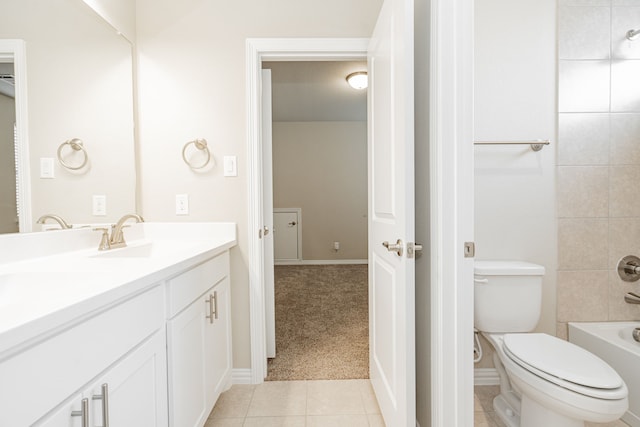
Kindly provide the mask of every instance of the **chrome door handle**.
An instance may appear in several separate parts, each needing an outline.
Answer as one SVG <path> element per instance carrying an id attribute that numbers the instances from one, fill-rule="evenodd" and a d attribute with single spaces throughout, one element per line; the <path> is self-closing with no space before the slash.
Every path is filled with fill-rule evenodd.
<path id="1" fill-rule="evenodd" d="M 218 304 L 217 295 L 217 291 L 214 291 L 213 298 L 213 302 L 214 308 L 213 315 L 216 320 L 218 319 Z"/>
<path id="2" fill-rule="evenodd" d="M 81 417 L 81 426 L 84 427 L 89 427 L 89 402 L 88 398 L 84 398 L 81 402 L 81 410 L 79 411 L 72 411 L 70 416 L 74 417 L 78 416 Z"/>
<path id="3" fill-rule="evenodd" d="M 265 226 L 264 225 L 264 229 L 263 236 L 267 236 L 269 233 L 270 232 L 269 227 Z"/>
<path id="4" fill-rule="evenodd" d="M 403 243 L 401 239 L 398 239 L 396 243 L 391 245 L 388 241 L 385 241 L 381 244 L 390 252 L 396 252 L 398 256 L 402 256 L 403 254 Z"/>
<path id="5" fill-rule="evenodd" d="M 109 402 L 108 391 L 108 384 L 104 383 L 101 387 L 102 395 L 93 395 L 91 400 L 101 400 L 101 404 L 103 417 L 103 422 L 102 427 L 109 427 L 109 405 L 108 400 Z"/>

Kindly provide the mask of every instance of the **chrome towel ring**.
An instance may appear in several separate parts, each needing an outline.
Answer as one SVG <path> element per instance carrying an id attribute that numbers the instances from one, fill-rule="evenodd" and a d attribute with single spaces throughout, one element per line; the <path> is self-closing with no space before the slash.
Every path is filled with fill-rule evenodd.
<path id="1" fill-rule="evenodd" d="M 58 159 L 61 165 L 67 169 L 72 170 L 78 170 L 83 168 L 87 164 L 88 160 L 88 154 L 83 145 L 83 143 L 79 138 L 74 138 L 64 142 L 58 147 L 57 154 Z M 83 160 L 79 166 L 73 166 L 64 161 L 62 154 L 63 149 L 66 145 L 70 146 L 74 152 L 80 151 L 83 155 Z"/>
<path id="2" fill-rule="evenodd" d="M 196 139 L 185 144 L 182 151 L 182 156 L 184 161 L 190 168 L 195 169 L 201 169 L 208 165 L 211 159 L 211 154 L 208 147 L 206 139 Z M 200 165 L 194 165 L 187 157 L 187 151 L 188 147 L 193 144 L 196 149 L 202 151 L 206 156 L 206 160 Z"/>

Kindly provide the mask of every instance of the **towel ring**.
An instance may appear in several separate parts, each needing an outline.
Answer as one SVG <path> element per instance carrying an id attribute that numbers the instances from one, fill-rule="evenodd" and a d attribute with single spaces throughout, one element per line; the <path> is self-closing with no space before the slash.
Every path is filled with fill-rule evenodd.
<path id="1" fill-rule="evenodd" d="M 58 147 L 57 154 L 58 159 L 61 165 L 67 169 L 72 170 L 78 170 L 83 168 L 87 164 L 88 160 L 88 154 L 83 146 L 83 142 L 78 138 L 74 138 L 64 142 Z M 82 163 L 78 166 L 74 166 L 70 165 L 63 160 L 62 153 L 63 149 L 65 145 L 69 145 L 74 151 L 81 151 L 84 156 Z"/>
<path id="2" fill-rule="evenodd" d="M 182 151 L 182 156 L 184 161 L 190 168 L 195 169 L 201 169 L 208 165 L 211 159 L 211 154 L 207 145 L 207 141 L 204 139 L 196 139 L 185 144 Z M 206 155 L 206 159 L 203 164 L 199 165 L 194 165 L 187 159 L 186 152 L 188 147 L 193 144 L 197 150 L 203 151 Z"/>

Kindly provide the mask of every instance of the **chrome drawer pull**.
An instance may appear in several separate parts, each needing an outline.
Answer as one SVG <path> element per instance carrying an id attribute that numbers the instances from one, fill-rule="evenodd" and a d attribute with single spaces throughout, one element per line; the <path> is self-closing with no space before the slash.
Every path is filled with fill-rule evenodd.
<path id="1" fill-rule="evenodd" d="M 81 402 L 81 410 L 79 411 L 72 411 L 71 414 L 72 417 L 77 417 L 77 416 L 81 417 L 81 426 L 84 427 L 89 427 L 89 401 L 87 398 L 83 398 Z"/>
<path id="2" fill-rule="evenodd" d="M 105 383 L 101 385 L 102 395 L 93 395 L 92 398 L 94 400 L 101 400 L 101 404 L 103 417 L 103 423 L 102 427 L 109 427 L 109 406 L 108 402 L 109 398 L 108 397 L 108 385 L 109 384 Z"/>

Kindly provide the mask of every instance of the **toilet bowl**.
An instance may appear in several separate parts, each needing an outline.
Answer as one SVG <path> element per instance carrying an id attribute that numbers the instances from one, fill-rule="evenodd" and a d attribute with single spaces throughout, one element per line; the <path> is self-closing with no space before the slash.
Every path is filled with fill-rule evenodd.
<path id="1" fill-rule="evenodd" d="M 495 349 L 494 362 L 501 379 L 501 392 L 494 400 L 494 408 L 504 423 L 511 427 L 583 427 L 585 421 L 602 423 L 614 421 L 624 414 L 628 407 L 628 390 L 623 380 L 608 364 L 589 352 L 571 343 L 546 334 L 528 332 L 534 328 L 539 319 L 543 267 L 534 264 L 514 261 L 476 261 L 475 276 L 475 326 Z"/>

